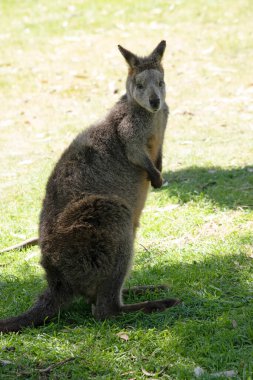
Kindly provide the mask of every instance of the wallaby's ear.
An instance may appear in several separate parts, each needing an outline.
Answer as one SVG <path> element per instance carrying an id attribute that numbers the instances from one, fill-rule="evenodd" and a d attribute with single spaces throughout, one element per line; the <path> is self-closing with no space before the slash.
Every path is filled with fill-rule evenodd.
<path id="1" fill-rule="evenodd" d="M 131 69 L 137 66 L 139 62 L 139 60 L 137 56 L 121 46 L 122 45 L 118 45 L 119 50 L 124 57 Z"/>
<path id="2" fill-rule="evenodd" d="M 154 58 L 155 59 L 159 62 L 161 62 L 166 46 L 166 41 L 164 40 L 162 40 L 153 51 L 150 55 L 150 57 Z"/>

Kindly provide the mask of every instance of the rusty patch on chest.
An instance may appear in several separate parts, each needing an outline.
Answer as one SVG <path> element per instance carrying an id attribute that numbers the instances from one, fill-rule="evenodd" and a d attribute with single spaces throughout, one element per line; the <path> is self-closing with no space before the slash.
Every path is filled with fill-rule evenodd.
<path id="1" fill-rule="evenodd" d="M 150 156 L 153 162 L 155 162 L 157 159 L 161 143 L 159 138 L 157 136 L 153 135 L 148 139 L 147 146 Z"/>

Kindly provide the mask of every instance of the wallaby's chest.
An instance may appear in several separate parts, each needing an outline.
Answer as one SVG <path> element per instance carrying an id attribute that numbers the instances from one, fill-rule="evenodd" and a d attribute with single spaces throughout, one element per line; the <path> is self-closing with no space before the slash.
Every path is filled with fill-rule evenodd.
<path id="1" fill-rule="evenodd" d="M 149 139 L 148 137 L 147 146 L 148 150 L 151 158 L 153 162 L 155 162 L 158 156 L 159 151 L 162 143 L 162 139 L 161 136 L 157 135 L 152 135 Z"/>
<path id="2" fill-rule="evenodd" d="M 147 138 L 147 141 L 146 146 L 148 150 L 150 157 L 154 163 L 157 159 L 163 143 L 164 134 L 166 123 L 163 113 L 160 113 L 154 121 L 153 121 L 151 130 L 152 130 Z"/>

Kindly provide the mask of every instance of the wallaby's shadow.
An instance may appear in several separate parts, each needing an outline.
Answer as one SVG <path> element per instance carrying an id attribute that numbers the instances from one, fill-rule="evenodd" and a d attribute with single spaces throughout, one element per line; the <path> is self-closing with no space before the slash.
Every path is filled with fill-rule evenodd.
<path id="1" fill-rule="evenodd" d="M 203 350 L 220 342 L 224 345 L 224 334 L 228 334 L 230 340 L 234 345 L 251 347 L 252 343 L 251 338 L 239 333 L 245 327 L 250 331 L 250 319 L 245 321 L 242 328 L 238 320 L 240 315 L 250 315 L 250 302 L 252 302 L 252 294 L 241 270 L 241 265 L 246 265 L 244 256 L 236 254 L 232 255 L 209 256 L 198 262 L 170 264 L 168 257 L 165 263 L 158 263 L 154 266 L 143 266 L 133 270 L 129 284 L 135 285 L 150 281 L 157 284 L 161 284 L 161 278 L 174 286 L 167 295 L 163 292 L 151 293 L 137 299 L 129 298 L 126 302 L 134 302 L 146 299 L 156 299 L 171 296 L 181 298 L 182 304 L 160 313 L 144 314 L 140 312 L 122 315 L 103 322 L 97 322 L 92 318 L 90 308 L 80 299 L 71 304 L 69 308 L 47 325 L 21 332 L 21 336 L 24 342 L 42 334 L 73 342 L 83 339 L 90 335 L 94 335 L 94 341 L 89 343 L 89 347 L 93 347 L 96 353 L 100 346 L 100 339 L 114 340 L 117 332 L 124 330 L 144 335 L 152 331 L 150 336 L 160 336 L 165 332 L 164 338 L 168 344 L 174 345 L 179 352 L 187 352 L 187 360 L 196 360 L 195 348 L 203 338 Z M 28 281 L 24 280 L 16 283 L 19 289 L 30 289 L 34 284 L 42 290 L 41 276 L 38 276 L 33 284 L 34 278 Z M 154 340 L 153 345 L 157 350 L 164 349 L 164 340 Z M 40 361 L 48 361 L 48 351 L 40 348 Z M 28 355 L 30 368 L 34 369 L 34 351 Z M 237 331 L 232 324 L 234 311 L 238 325 Z M 37 290 L 35 288 L 29 301 L 32 305 Z M 22 364 L 22 359 L 17 357 L 15 363 Z M 148 258 L 148 251 L 140 254 L 140 260 L 144 254 Z M 252 260 L 248 257 L 248 267 L 252 266 Z M 140 355 L 147 351 L 142 346 Z M 169 339 L 167 333 L 172 334 L 173 340 Z M 226 353 L 220 353 L 220 361 Z M 7 288 L 13 286 L 13 284 L 7 283 Z M 231 339 L 231 332 L 236 331 Z M 22 307 L 26 311 L 27 304 Z M 101 362 L 103 362 L 103 354 L 101 356 Z M 8 297 L 10 302 L 13 297 Z M 210 335 L 213 330 L 213 336 Z M 49 348 L 51 344 L 49 339 Z"/>
<path id="2" fill-rule="evenodd" d="M 253 167 L 247 166 L 243 168 L 225 169 L 218 167 L 190 167 L 173 172 L 169 171 L 164 173 L 163 176 L 168 181 L 167 185 L 156 191 L 168 193 L 169 197 L 173 198 L 174 197 L 181 203 L 186 203 L 192 200 L 202 198 L 209 200 L 219 207 L 233 209 L 240 207 L 253 209 Z"/>
<path id="3" fill-rule="evenodd" d="M 252 299 L 252 295 L 241 269 L 241 265 L 245 265 L 246 258 L 239 254 L 229 255 L 205 257 L 199 262 L 170 264 L 168 259 L 163 264 L 159 263 L 152 267 L 146 266 L 133 268 L 130 280 L 127 284 L 136 285 L 149 284 L 148 279 L 153 283 L 151 285 L 164 283 L 173 284 L 172 289 L 168 291 L 149 292 L 141 296 L 131 296 L 126 299 L 126 303 L 138 302 L 147 299 L 151 300 L 165 298 L 176 297 L 182 300 L 182 304 L 160 313 L 145 314 L 141 312 L 120 315 L 104 322 L 98 322 L 93 319 L 90 306 L 85 303 L 83 299 L 77 299 L 48 325 L 39 327 L 33 331 L 46 331 L 49 335 L 55 330 L 60 332 L 67 327 L 74 330 L 77 326 L 85 329 L 88 323 L 89 328 L 98 328 L 106 323 L 110 327 L 115 327 L 120 329 L 130 327 L 145 330 L 151 328 L 162 330 L 174 325 L 178 321 L 205 323 L 206 319 L 217 320 L 223 313 L 246 306 Z M 16 295 L 16 299 L 23 299 L 24 293 L 26 297 L 22 302 L 21 307 L 17 309 L 17 304 L 12 306 L 13 295 L 6 299 L 2 298 L 2 307 L 8 309 L 8 316 L 15 310 L 16 315 L 26 310 L 28 306 L 33 304 L 35 296 L 42 291 L 43 285 L 42 279 L 40 275 L 25 280 L 15 280 L 15 288 L 22 289 L 22 295 Z M 14 283 L 11 281 L 6 283 L 2 282 L 1 286 L 5 294 L 9 295 L 14 293 Z M 140 259 L 145 257 L 149 252 L 143 252 Z M 248 267 L 253 266 L 249 257 Z"/>
<path id="4" fill-rule="evenodd" d="M 237 308 L 243 307 L 253 300 L 249 287 L 245 281 L 241 269 L 241 264 L 245 263 L 245 257 L 239 254 L 226 256 L 224 255 L 204 258 L 201 262 L 170 264 L 168 261 L 163 264 L 159 263 L 151 268 L 147 267 L 137 270 L 133 268 L 130 281 L 131 285 L 147 284 L 147 279 L 151 278 L 152 284 L 161 284 L 161 277 L 163 283 L 173 284 L 172 289 L 167 291 L 148 292 L 142 295 L 132 296 L 125 298 L 125 303 L 131 303 L 140 301 L 174 297 L 181 299 L 182 303 L 161 313 L 145 314 L 141 312 L 121 315 L 106 321 L 107 325 L 123 328 L 126 326 L 137 327 L 144 330 L 152 327 L 159 330 L 168 328 L 168 326 L 173 326 L 177 320 L 184 321 L 194 320 L 200 322 L 205 321 L 209 318 L 217 319 L 222 314 Z M 62 313 L 61 320 L 56 328 L 61 329 L 62 324 L 66 327 L 66 323 L 73 326 L 81 325 L 85 328 L 86 319 L 95 326 L 101 322 L 95 322 L 92 318 L 90 308 L 83 300 L 79 299 L 74 302 L 68 309 Z M 249 258 L 249 265 L 252 265 Z"/>

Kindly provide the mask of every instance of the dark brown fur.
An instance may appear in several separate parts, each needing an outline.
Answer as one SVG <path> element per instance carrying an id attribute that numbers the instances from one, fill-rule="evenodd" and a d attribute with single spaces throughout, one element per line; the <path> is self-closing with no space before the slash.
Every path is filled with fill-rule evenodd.
<path id="1" fill-rule="evenodd" d="M 178 300 L 170 299 L 144 302 L 130 305 L 124 305 L 121 298 L 123 284 L 132 263 L 134 236 L 146 198 L 150 180 L 153 187 L 160 187 L 162 183 L 161 171 L 162 167 L 162 146 L 168 113 L 168 108 L 165 102 L 165 89 L 162 89 L 163 70 L 160 63 L 165 47 L 163 40 L 147 58 L 139 58 L 120 46 L 121 51 L 128 63 L 131 70 L 127 80 L 127 94 L 120 99 L 103 121 L 80 133 L 63 154 L 49 178 L 40 218 L 39 239 L 42 256 L 41 263 L 46 273 L 48 288 L 38 299 L 34 306 L 22 315 L 0 321 L 0 332 L 17 331 L 26 326 L 39 325 L 56 315 L 61 308 L 71 302 L 73 297 L 82 295 L 92 306 L 94 318 L 103 319 L 119 313 L 140 310 L 147 312 L 165 309 L 178 303 Z M 135 88 L 137 80 L 142 80 L 146 87 L 143 92 Z M 134 289 L 142 291 L 149 287 Z"/>

